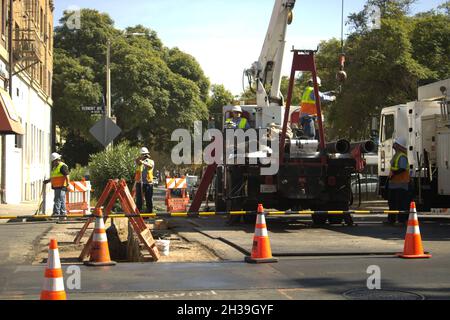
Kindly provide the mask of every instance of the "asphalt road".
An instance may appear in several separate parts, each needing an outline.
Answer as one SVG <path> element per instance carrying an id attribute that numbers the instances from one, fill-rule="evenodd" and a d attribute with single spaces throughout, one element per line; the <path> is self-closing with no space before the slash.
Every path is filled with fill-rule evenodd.
<path id="1" fill-rule="evenodd" d="M 81 266 L 81 290 L 67 290 L 69 299 L 226 299 L 254 299 L 258 300 L 285 299 L 346 299 L 344 294 L 351 290 L 366 289 L 369 276 L 367 272 L 370 266 L 377 266 L 381 271 L 381 290 L 394 290 L 400 297 L 403 291 L 427 299 L 450 299 L 450 258 L 440 256 L 427 260 L 405 260 L 389 256 L 383 257 L 366 256 L 368 257 L 310 258 L 284 258 L 275 264 L 253 265 L 242 262 L 162 264 L 120 264 L 114 267 L 92 268 Z M 0 290 L 0 299 L 38 299 L 44 272 L 44 266 L 20 266 L 15 268 L 11 278 Z"/>
<path id="2" fill-rule="evenodd" d="M 75 299 L 196 300 L 249 299 L 254 300 L 339 299 L 361 298 L 368 299 L 450 299 L 450 221 L 446 219 L 421 219 L 421 229 L 425 249 L 434 255 L 430 260 L 405 260 L 395 257 L 394 253 L 402 251 L 405 226 L 388 227 L 381 224 L 382 217 L 359 218 L 357 227 L 336 226 L 324 228 L 312 228 L 307 219 L 293 220 L 268 219 L 269 234 L 274 255 L 279 257 L 279 262 L 273 264 L 251 265 L 242 261 L 251 248 L 254 227 L 250 225 L 226 226 L 223 218 L 217 217 L 213 219 L 201 218 L 190 220 L 174 219 L 173 224 L 183 237 L 200 242 L 223 255 L 224 261 L 211 263 L 123 263 L 108 268 L 90 268 L 79 264 L 81 289 L 71 289 L 69 285 L 70 276 L 67 272 L 68 264 L 63 267 L 68 299 Z M 0 224 L 0 299 L 38 299 L 44 277 L 44 265 L 35 266 L 31 263 L 37 241 L 52 225 L 48 223 Z M 380 271 L 381 290 L 367 291 L 368 268 L 375 268 Z"/>

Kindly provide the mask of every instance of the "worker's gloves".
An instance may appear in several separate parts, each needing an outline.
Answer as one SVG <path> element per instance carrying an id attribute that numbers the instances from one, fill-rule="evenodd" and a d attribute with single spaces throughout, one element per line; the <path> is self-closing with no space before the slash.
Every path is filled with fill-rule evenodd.
<path id="1" fill-rule="evenodd" d="M 225 129 L 237 129 L 237 127 L 236 123 L 232 122 L 233 123 L 227 123 L 224 128 Z"/>

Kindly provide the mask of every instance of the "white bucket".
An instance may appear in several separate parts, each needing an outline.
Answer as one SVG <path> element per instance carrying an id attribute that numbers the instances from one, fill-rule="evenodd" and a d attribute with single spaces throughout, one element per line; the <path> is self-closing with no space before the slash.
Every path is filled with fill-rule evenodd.
<path id="1" fill-rule="evenodd" d="M 157 247 L 159 251 L 162 256 L 169 256 L 170 244 L 170 240 L 156 240 L 155 242 Z"/>

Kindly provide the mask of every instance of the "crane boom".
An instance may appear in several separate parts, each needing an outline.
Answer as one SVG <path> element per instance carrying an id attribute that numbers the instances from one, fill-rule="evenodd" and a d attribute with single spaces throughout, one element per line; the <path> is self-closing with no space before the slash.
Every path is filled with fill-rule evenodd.
<path id="1" fill-rule="evenodd" d="M 287 27 L 292 21 L 292 9 L 294 8 L 296 0 L 276 0 L 269 25 L 259 59 L 258 61 L 254 62 L 251 68 L 245 72 L 249 75 L 256 84 L 257 106 L 283 106 L 283 97 L 280 91 L 282 65 L 286 40 L 285 42 Z M 270 85 L 270 94 L 267 94 L 266 87 Z"/>

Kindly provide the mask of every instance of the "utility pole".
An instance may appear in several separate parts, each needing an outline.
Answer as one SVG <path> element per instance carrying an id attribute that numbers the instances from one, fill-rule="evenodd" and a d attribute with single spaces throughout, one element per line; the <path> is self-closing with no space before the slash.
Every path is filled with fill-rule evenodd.
<path id="1" fill-rule="evenodd" d="M 107 125 L 107 119 L 111 119 L 111 77 L 110 62 L 111 42 L 108 38 L 107 45 L 106 70 L 106 101 L 105 118 L 104 134 L 106 138 L 108 130 Z M 105 147 L 106 150 L 111 150 L 112 146 L 112 143 Z"/>
<path id="2" fill-rule="evenodd" d="M 111 70 L 110 66 L 111 52 L 111 41 L 109 38 L 107 42 L 106 65 L 106 99 L 105 122 L 105 130 L 104 134 L 106 138 L 107 134 L 107 124 L 106 120 L 112 118 L 111 103 Z M 146 35 L 145 33 L 131 33 L 130 36 L 135 36 Z M 107 146 L 106 145 L 106 150 L 110 150 L 112 147 L 113 143 L 112 143 Z"/>
<path id="3" fill-rule="evenodd" d="M 107 117 L 111 118 L 111 79 L 110 60 L 111 42 L 112 41 L 108 40 L 107 45 L 107 77 L 106 82 L 107 90 L 106 113 Z"/>

